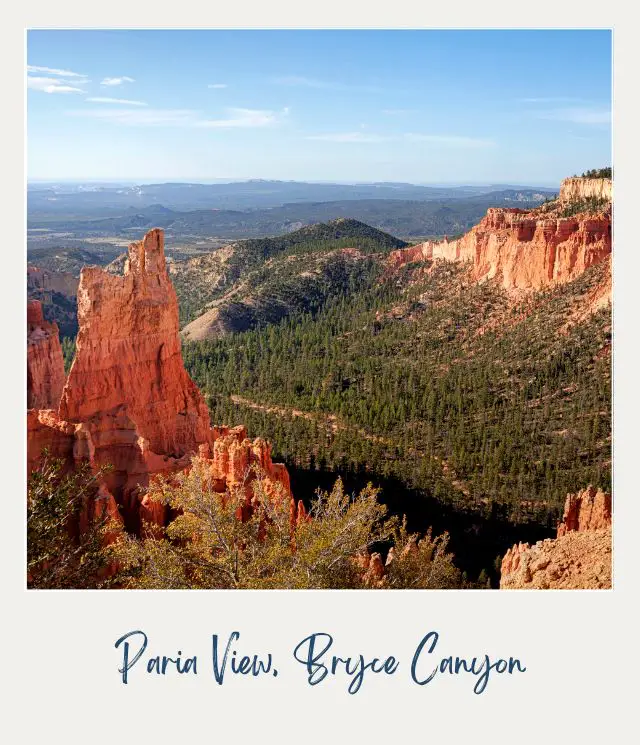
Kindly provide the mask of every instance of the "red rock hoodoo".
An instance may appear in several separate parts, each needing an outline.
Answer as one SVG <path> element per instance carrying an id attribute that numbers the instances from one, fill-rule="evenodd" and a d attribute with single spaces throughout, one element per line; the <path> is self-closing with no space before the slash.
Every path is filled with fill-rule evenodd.
<path id="1" fill-rule="evenodd" d="M 573 531 L 582 532 L 606 529 L 611 526 L 611 512 L 612 508 L 611 495 L 600 490 L 596 490 L 592 485 L 575 495 L 568 495 L 566 501 L 562 520 L 558 527 L 557 536 L 562 536 Z"/>
<path id="2" fill-rule="evenodd" d="M 64 362 L 59 337 L 57 324 L 45 321 L 43 315 L 40 301 L 30 301 L 27 306 L 27 408 L 44 409 L 57 408 L 60 401 L 65 381 Z"/>
<path id="3" fill-rule="evenodd" d="M 481 281 L 496 279 L 506 290 L 538 290 L 551 285 L 566 283 L 576 278 L 591 266 L 601 262 L 611 255 L 611 206 L 604 207 L 596 213 L 583 212 L 567 217 L 562 216 L 561 201 L 530 210 L 490 208 L 484 218 L 461 238 L 451 241 L 427 242 L 392 252 L 389 258 L 389 267 L 396 268 L 414 261 L 440 259 L 471 262 L 474 280 Z M 601 185 L 585 184 L 581 186 L 587 195 L 610 194 L 611 190 Z M 570 200 L 578 199 L 577 186 L 570 188 L 566 183 L 575 179 L 564 180 L 561 190 Z M 576 179 L 579 181 L 596 182 L 609 181 L 604 179 Z"/>
<path id="4" fill-rule="evenodd" d="M 123 276 L 115 276 L 93 266 L 82 271 L 78 293 L 79 331 L 76 344 L 76 355 L 60 404 L 60 417 L 68 421 L 86 422 L 97 417 L 113 416 L 124 411 L 135 425 L 138 436 L 145 439 L 151 451 L 178 458 L 197 449 L 197 445 L 206 441 L 209 429 L 208 409 L 199 391 L 184 369 L 180 349 L 177 297 L 166 271 L 162 230 L 151 230 L 142 241 L 131 244 Z"/>
<path id="5" fill-rule="evenodd" d="M 58 411 L 30 411 L 28 417 L 28 468 L 37 467 L 43 447 L 70 465 L 87 458 L 94 468 L 109 465 L 114 468 L 106 475 L 103 490 L 113 495 L 129 529 L 139 531 L 141 518 L 161 525 L 165 520 L 164 509 L 141 496 L 140 487 L 147 486 L 152 475 L 189 468 L 191 457 L 197 453 L 209 459 L 221 492 L 228 486 L 250 483 L 252 466 L 260 466 L 268 483 L 281 484 L 287 497 L 292 500 L 286 467 L 271 462 L 270 447 L 264 440 L 248 440 L 244 428 L 211 428 L 205 400 L 183 366 L 180 348 L 177 299 L 166 270 L 163 231 L 154 228 L 140 241 L 130 245 L 123 276 L 113 275 L 93 266 L 83 269 L 78 290 L 78 331 L 76 356 L 63 391 Z"/>
<path id="6" fill-rule="evenodd" d="M 557 529 L 557 538 L 540 541 L 532 546 L 522 542 L 511 547 L 502 559 L 500 589 L 604 589 L 611 588 L 612 562 L 611 495 L 590 486 L 577 494 L 567 495 L 563 518 Z"/>

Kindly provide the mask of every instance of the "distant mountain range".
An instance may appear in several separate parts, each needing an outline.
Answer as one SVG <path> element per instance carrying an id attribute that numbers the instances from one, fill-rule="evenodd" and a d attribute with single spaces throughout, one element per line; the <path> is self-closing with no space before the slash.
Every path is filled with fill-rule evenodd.
<path id="1" fill-rule="evenodd" d="M 481 194 L 423 199 L 377 198 L 288 203 L 266 208 L 245 210 L 209 209 L 176 210 L 160 203 L 144 207 L 127 207 L 114 214 L 104 207 L 96 211 L 97 217 L 84 214 L 79 210 L 41 212 L 33 206 L 31 192 L 29 198 L 28 228 L 32 231 L 50 231 L 72 234 L 66 237 L 130 237 L 131 232 L 157 227 L 164 228 L 172 239 L 223 237 L 230 240 L 278 235 L 296 230 L 306 225 L 342 218 L 352 218 L 398 236 L 411 237 L 450 235 L 466 231 L 480 219 L 489 207 L 535 207 L 554 194 L 530 189 L 507 189 Z"/>
<path id="2" fill-rule="evenodd" d="M 553 193 L 554 189 L 541 187 L 502 185 L 430 186 L 389 182 L 355 184 L 315 183 L 288 181 L 252 180 L 243 182 L 203 184 L 189 183 L 171 183 L 131 185 L 30 183 L 28 189 L 28 208 L 30 216 L 43 216 L 53 214 L 75 215 L 79 217 L 98 217 L 119 213 L 128 208 L 139 210 L 154 205 L 162 205 L 174 210 L 216 209 L 241 210 L 277 207 L 289 203 L 327 202 L 373 199 L 429 201 L 440 199 L 459 199 L 487 194 L 498 191 L 522 191 L 544 196 Z"/>

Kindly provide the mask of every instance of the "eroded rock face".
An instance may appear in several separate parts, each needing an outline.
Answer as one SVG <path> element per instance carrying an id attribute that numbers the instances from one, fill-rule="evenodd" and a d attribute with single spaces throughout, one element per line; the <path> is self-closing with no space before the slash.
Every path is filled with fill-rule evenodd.
<path id="1" fill-rule="evenodd" d="M 249 440 L 244 429 L 211 428 L 205 400 L 185 370 L 180 352 L 177 299 L 165 267 L 163 230 L 152 230 L 139 242 L 131 244 L 122 277 L 91 266 L 82 270 L 78 294 L 79 331 L 74 362 L 60 400 L 59 411 L 30 411 L 28 421 L 28 468 L 37 468 L 43 447 L 72 466 L 87 459 L 94 469 L 109 465 L 113 468 L 104 478 L 104 489 L 114 497 L 128 529 L 138 534 L 144 521 L 161 524 L 166 521 L 165 509 L 140 493 L 154 475 L 186 469 L 197 452 L 209 459 L 222 493 L 227 486 L 248 485 L 258 465 L 269 484 L 281 484 L 287 497 L 292 499 L 286 467 L 272 463 L 269 445 L 261 439 Z"/>
<path id="2" fill-rule="evenodd" d="M 28 300 L 37 300 L 41 302 L 45 319 L 57 323 L 61 337 L 68 336 L 75 336 L 77 329 L 76 297 L 79 279 L 71 273 L 54 271 L 34 266 L 27 266 L 27 294 Z"/>
<path id="3" fill-rule="evenodd" d="M 596 214 L 583 213 L 570 217 L 560 217 L 557 212 L 546 213 L 539 209 L 531 210 L 490 208 L 483 219 L 470 231 L 460 238 L 452 241 L 428 242 L 392 252 L 389 258 L 389 264 L 395 268 L 417 260 L 443 259 L 451 261 L 466 261 L 471 263 L 474 280 L 481 281 L 496 279 L 506 290 L 538 290 L 551 285 L 566 283 L 578 277 L 591 266 L 600 263 L 611 254 L 611 216 L 609 211 Z"/>
<path id="4" fill-rule="evenodd" d="M 596 490 L 592 485 L 574 495 L 567 495 L 562 521 L 558 527 L 558 537 L 573 531 L 582 532 L 605 529 L 611 526 L 611 495 L 600 490 Z"/>
<path id="5" fill-rule="evenodd" d="M 590 486 L 583 491 L 567 497 L 562 521 L 559 525 L 557 539 L 546 539 L 531 546 L 525 543 L 515 544 L 502 559 L 500 589 L 605 589 L 611 587 L 612 563 L 611 496 Z"/>
<path id="6" fill-rule="evenodd" d="M 73 467 L 73 451 L 76 434 L 76 425 L 60 420 L 56 412 L 51 410 L 28 409 L 27 414 L 27 468 L 28 474 L 39 466 L 43 451 L 47 450 L 52 458 L 63 460 L 68 468 Z"/>
<path id="7" fill-rule="evenodd" d="M 531 547 L 526 544 L 520 544 L 510 549 L 503 559 L 500 585 L 500 589 L 610 589 L 612 582 L 612 537 L 611 528 L 581 533 L 571 532 L 555 540 L 549 539 L 537 543 Z"/>
<path id="8" fill-rule="evenodd" d="M 27 408 L 32 409 L 55 409 L 59 404 L 65 382 L 64 362 L 59 337 L 57 324 L 45 321 L 43 317 L 41 303 L 37 301 L 30 301 L 27 306 Z"/>
<path id="9" fill-rule="evenodd" d="M 60 404 L 60 417 L 69 421 L 84 422 L 124 408 L 138 436 L 146 440 L 151 451 L 175 457 L 194 451 L 198 444 L 206 441 L 209 428 L 208 410 L 203 398 L 184 368 L 180 349 L 177 299 L 165 267 L 163 231 L 151 230 L 142 241 L 131 244 L 123 276 L 115 276 L 94 267 L 83 268 L 78 291 L 78 318 L 80 327 L 76 345 L 76 355 Z"/>
<path id="10" fill-rule="evenodd" d="M 31 294 L 36 293 L 42 295 L 44 300 L 50 300 L 52 294 L 57 293 L 69 298 L 75 297 L 78 285 L 78 279 L 72 274 L 68 272 L 57 272 L 34 266 L 27 266 L 27 292 Z"/>
<path id="11" fill-rule="evenodd" d="M 564 202 L 577 201 L 591 198 L 612 200 L 612 180 L 607 178 L 587 178 L 573 177 L 562 180 L 560 190 L 559 199 Z"/>

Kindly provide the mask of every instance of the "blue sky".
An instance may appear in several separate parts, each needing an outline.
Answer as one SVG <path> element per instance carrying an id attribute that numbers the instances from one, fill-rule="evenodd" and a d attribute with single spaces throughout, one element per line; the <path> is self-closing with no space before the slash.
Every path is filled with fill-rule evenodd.
<path id="1" fill-rule="evenodd" d="M 403 181 L 417 183 L 500 183 L 557 184 L 562 177 L 611 163 L 611 36 L 609 31 L 257 31 L 241 30 L 57 31 L 28 32 L 28 175 L 30 179 L 154 181 L 262 178 L 337 181 Z"/>

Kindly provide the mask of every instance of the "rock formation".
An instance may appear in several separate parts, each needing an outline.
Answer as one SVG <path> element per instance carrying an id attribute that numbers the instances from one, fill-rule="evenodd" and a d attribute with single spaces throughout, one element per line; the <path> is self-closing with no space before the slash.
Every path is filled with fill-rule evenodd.
<path id="1" fill-rule="evenodd" d="M 57 324 L 48 322 L 44 320 L 40 301 L 30 301 L 27 306 L 27 408 L 46 409 L 57 408 L 61 397 L 65 381 L 64 362 L 59 337 Z"/>
<path id="2" fill-rule="evenodd" d="M 558 199 L 562 202 L 566 202 L 577 201 L 591 198 L 594 199 L 612 200 L 612 180 L 607 178 L 589 178 L 573 177 L 562 180 Z"/>
<path id="3" fill-rule="evenodd" d="M 611 495 L 600 490 L 596 490 L 592 485 L 575 495 L 568 495 L 565 504 L 563 516 L 557 532 L 558 537 L 565 535 L 573 531 L 582 532 L 606 529 L 611 526 Z"/>
<path id="4" fill-rule="evenodd" d="M 286 467 L 272 463 L 269 445 L 262 440 L 248 440 L 245 429 L 210 428 L 207 404 L 184 368 L 180 351 L 177 299 L 165 267 L 163 231 L 155 229 L 130 247 L 123 276 L 115 276 L 95 267 L 83 268 L 78 291 L 79 332 L 76 345 L 76 356 L 63 391 L 58 411 L 30 411 L 28 418 L 28 468 L 37 467 L 43 447 L 72 466 L 80 460 L 88 460 L 95 469 L 109 465 L 113 469 L 104 477 L 103 490 L 113 495 L 128 528 L 139 533 L 142 519 L 162 525 L 166 518 L 164 508 L 142 496 L 141 490 L 154 474 L 169 473 L 189 467 L 192 456 L 198 453 L 209 459 L 221 492 L 228 486 L 245 484 L 247 488 L 258 465 L 269 484 L 281 484 L 287 497 L 292 499 Z"/>
<path id="5" fill-rule="evenodd" d="M 79 279 L 69 272 L 62 272 L 52 271 L 34 266 L 27 266 L 27 291 L 30 296 L 37 294 L 41 296 L 44 301 L 50 300 L 50 296 L 54 293 L 58 293 L 67 297 L 72 298 L 77 294 L 78 283 Z"/>
<path id="6" fill-rule="evenodd" d="M 574 215 L 565 216 L 566 202 L 579 200 L 592 196 L 607 199 L 611 196 L 611 182 L 607 179 L 567 179 L 562 182 L 560 199 L 531 210 L 490 208 L 484 218 L 461 238 L 454 240 L 431 241 L 391 252 L 387 264 L 392 271 L 408 263 L 440 259 L 470 263 L 473 280 L 480 281 L 495 279 L 508 291 L 539 290 L 548 286 L 566 283 L 580 276 L 586 269 L 607 259 L 611 254 L 612 246 L 610 205 L 605 205 L 596 212 L 583 210 Z"/>
<path id="7" fill-rule="evenodd" d="M 33 266 L 27 266 L 27 300 L 37 300 L 41 302 L 43 309 L 43 315 L 46 320 L 57 323 L 61 336 L 75 336 L 77 329 L 76 297 L 79 279 L 71 273 L 53 271 Z"/>
<path id="8" fill-rule="evenodd" d="M 78 318 L 80 327 L 76 343 L 76 355 L 60 404 L 60 417 L 69 421 L 84 422 L 126 409 L 126 415 L 134 422 L 138 435 L 146 440 L 151 451 L 178 458 L 196 450 L 197 445 L 206 441 L 209 428 L 208 410 L 203 398 L 184 368 L 180 348 L 177 297 L 166 272 L 162 230 L 151 230 L 142 241 L 131 244 L 123 276 L 115 276 L 93 266 L 82 271 L 78 293 Z"/>
<path id="9" fill-rule="evenodd" d="M 496 278 L 506 290 L 538 290 L 550 285 L 565 283 L 576 278 L 592 265 L 599 263 L 611 254 L 611 218 L 609 212 L 598 214 L 580 214 L 569 217 L 561 217 L 532 210 L 490 208 L 483 219 L 469 232 L 457 240 L 425 243 L 391 252 L 389 259 L 390 266 L 397 268 L 412 261 L 440 259 L 471 262 L 474 279 L 480 282 Z"/>
<path id="10" fill-rule="evenodd" d="M 500 589 L 602 589 L 611 587 L 612 561 L 611 496 L 590 486 L 582 492 L 567 496 L 562 523 L 558 525 L 557 538 L 544 540 L 532 545 L 520 543 L 509 549 L 502 560 Z"/>

